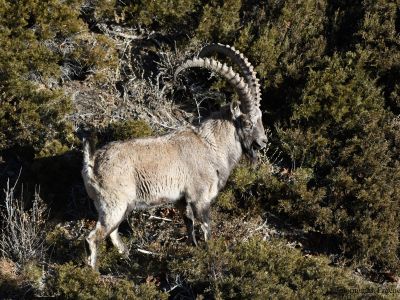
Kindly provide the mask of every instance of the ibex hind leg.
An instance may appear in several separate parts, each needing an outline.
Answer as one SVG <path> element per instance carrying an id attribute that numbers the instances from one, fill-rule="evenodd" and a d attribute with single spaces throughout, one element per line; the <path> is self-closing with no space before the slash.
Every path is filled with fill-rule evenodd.
<path id="1" fill-rule="evenodd" d="M 126 210 L 126 208 L 122 207 L 113 207 L 111 210 L 111 208 L 106 211 L 103 208 L 99 213 L 99 219 L 94 230 L 90 232 L 89 236 L 86 239 L 89 245 L 90 249 L 90 255 L 88 259 L 88 263 L 92 268 L 97 269 L 97 250 L 99 243 L 112 233 L 111 239 L 113 243 L 119 251 L 125 252 L 126 248 L 124 244 L 118 234 L 118 227 L 124 218 Z"/>
<path id="2" fill-rule="evenodd" d="M 94 230 L 92 230 L 86 239 L 87 242 L 89 246 L 90 251 L 90 255 L 88 258 L 88 263 L 93 269 L 97 269 L 97 248 L 100 241 L 104 239 L 104 235 L 105 231 L 104 226 L 98 221 Z"/>

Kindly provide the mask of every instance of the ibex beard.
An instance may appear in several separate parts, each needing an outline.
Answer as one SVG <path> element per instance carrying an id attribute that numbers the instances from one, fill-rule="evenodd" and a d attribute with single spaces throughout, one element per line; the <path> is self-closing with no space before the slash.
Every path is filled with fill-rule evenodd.
<path id="1" fill-rule="evenodd" d="M 243 153 L 253 162 L 257 159 L 257 150 L 265 147 L 267 140 L 261 119 L 262 115 L 258 105 L 261 99 L 259 84 L 252 66 L 243 55 L 232 47 L 218 44 L 213 44 L 203 48 L 198 56 L 203 57 L 213 52 L 217 52 L 227 55 L 241 70 L 243 77 L 224 64 L 209 58 L 197 58 L 187 61 L 176 70 L 176 75 L 187 68 L 200 67 L 211 69 L 226 79 L 238 91 L 240 102 L 239 107 L 232 104 L 213 114 L 199 126 L 178 130 L 164 136 L 138 139 L 111 143 L 92 153 L 88 141 L 84 141 L 84 162 L 82 174 L 88 195 L 93 200 L 98 213 L 98 220 L 95 228 L 87 238 L 90 249 L 89 265 L 96 269 L 97 251 L 98 244 L 108 236 L 121 254 L 127 255 L 128 251 L 118 233 L 119 225 L 131 211 L 149 208 L 172 203 L 176 205 L 185 221 L 189 236 L 193 243 L 197 245 L 194 229 L 194 223 L 196 219 L 201 225 L 205 241 L 211 237 L 210 220 L 210 205 L 225 184 L 232 170 L 237 164 Z"/>

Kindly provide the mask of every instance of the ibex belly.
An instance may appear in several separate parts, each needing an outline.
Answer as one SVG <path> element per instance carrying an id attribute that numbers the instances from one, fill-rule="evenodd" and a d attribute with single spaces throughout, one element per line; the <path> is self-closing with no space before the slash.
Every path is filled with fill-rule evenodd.
<path id="1" fill-rule="evenodd" d="M 160 206 L 174 203 L 183 198 L 184 196 L 184 186 L 181 181 L 173 180 L 167 177 L 168 178 L 159 178 L 151 180 L 147 180 L 139 181 L 137 186 L 136 193 L 136 198 L 133 204 L 133 209 L 146 209 L 152 207 Z"/>

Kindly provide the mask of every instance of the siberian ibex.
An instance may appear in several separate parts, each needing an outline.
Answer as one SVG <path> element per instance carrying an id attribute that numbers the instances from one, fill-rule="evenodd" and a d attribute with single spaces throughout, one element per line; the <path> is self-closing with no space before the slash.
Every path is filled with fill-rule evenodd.
<path id="1" fill-rule="evenodd" d="M 195 67 L 205 68 L 213 71 L 227 80 L 230 85 L 234 87 L 239 96 L 239 107 L 232 104 L 213 114 L 198 126 L 174 131 L 164 136 L 136 139 L 120 142 L 113 142 L 91 154 L 89 142 L 84 141 L 84 161 L 82 173 L 86 189 L 98 212 L 98 221 L 95 228 L 87 238 L 90 249 L 89 265 L 96 268 L 97 250 L 98 243 L 110 235 L 112 242 L 122 254 L 126 254 L 127 250 L 118 233 L 118 227 L 128 213 L 136 209 L 144 209 L 168 203 L 177 203 L 184 218 L 191 240 L 197 244 L 194 232 L 194 220 L 199 220 L 206 241 L 210 238 L 209 212 L 211 203 L 224 186 L 232 170 L 238 162 L 243 153 L 252 161 L 257 160 L 257 150 L 265 147 L 267 140 L 261 118 L 260 102 L 261 98 L 260 87 L 252 66 L 243 55 L 232 47 L 219 44 L 211 44 L 201 50 L 198 57 L 187 61 L 176 70 L 175 77 L 185 69 Z M 241 75 L 226 65 L 212 58 L 204 58 L 218 52 L 228 57 L 237 65 Z"/>

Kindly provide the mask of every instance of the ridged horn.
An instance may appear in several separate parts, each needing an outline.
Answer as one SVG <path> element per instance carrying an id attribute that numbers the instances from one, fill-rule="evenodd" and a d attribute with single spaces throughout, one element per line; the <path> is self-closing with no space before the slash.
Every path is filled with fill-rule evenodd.
<path id="1" fill-rule="evenodd" d="M 210 55 L 214 53 L 220 53 L 226 56 L 232 60 L 232 62 L 238 65 L 246 81 L 250 88 L 256 104 L 258 106 L 260 105 L 261 97 L 261 91 L 260 87 L 259 80 L 253 66 L 243 54 L 232 46 L 216 43 L 218 44 L 211 44 L 204 47 L 202 49 L 199 53 L 198 57 L 205 57 Z"/>
<path id="2" fill-rule="evenodd" d="M 193 58 L 195 59 L 188 60 L 176 69 L 174 76 L 176 80 L 179 73 L 188 68 L 198 67 L 199 68 L 205 68 L 211 70 L 215 72 L 227 80 L 231 86 L 233 86 L 237 92 L 239 96 L 240 102 L 240 107 L 243 113 L 250 113 L 253 109 L 252 94 L 250 89 L 244 78 L 242 77 L 230 67 L 212 58 Z"/>

